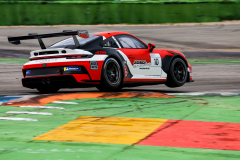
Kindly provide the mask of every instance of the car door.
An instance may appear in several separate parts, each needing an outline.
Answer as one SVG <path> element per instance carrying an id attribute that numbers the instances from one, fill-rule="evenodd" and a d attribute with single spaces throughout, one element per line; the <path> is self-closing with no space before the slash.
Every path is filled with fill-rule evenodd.
<path id="1" fill-rule="evenodd" d="M 161 72 L 161 58 L 159 53 L 151 53 L 148 48 L 147 45 L 142 42 L 136 38 L 130 35 L 117 35 L 115 37 L 121 46 L 124 53 L 128 59 L 127 63 L 130 70 L 133 75 L 132 79 L 133 78 L 137 78 L 150 79 L 160 78 Z"/>

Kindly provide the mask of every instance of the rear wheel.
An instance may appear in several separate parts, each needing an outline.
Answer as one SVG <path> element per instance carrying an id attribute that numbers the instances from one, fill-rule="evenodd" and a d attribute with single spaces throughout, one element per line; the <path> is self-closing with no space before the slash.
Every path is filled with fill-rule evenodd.
<path id="1" fill-rule="evenodd" d="M 187 68 L 185 63 L 181 58 L 177 58 L 173 60 L 171 64 L 167 78 L 166 84 L 165 85 L 169 87 L 179 87 L 185 84 L 185 83 L 187 79 Z"/>
<path id="2" fill-rule="evenodd" d="M 59 87 L 51 86 L 40 86 L 42 87 L 38 87 L 37 90 L 41 93 L 46 93 L 44 94 L 49 93 L 56 93 L 60 88 Z"/>
<path id="3" fill-rule="evenodd" d="M 101 91 L 117 91 L 121 90 L 122 86 L 122 73 L 121 68 L 119 64 L 116 59 L 112 58 L 108 58 L 104 63 L 102 69 L 101 80 L 100 85 L 97 86 L 97 88 Z"/>

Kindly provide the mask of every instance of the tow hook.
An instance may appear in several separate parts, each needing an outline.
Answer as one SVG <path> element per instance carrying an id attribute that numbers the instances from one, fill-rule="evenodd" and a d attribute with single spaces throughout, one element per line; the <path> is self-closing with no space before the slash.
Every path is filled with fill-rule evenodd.
<path id="1" fill-rule="evenodd" d="M 52 81 L 48 78 L 44 79 L 42 79 L 42 84 L 46 85 L 44 84 L 50 84 L 51 82 Z"/>
<path id="2" fill-rule="evenodd" d="M 62 74 L 63 72 L 63 71 L 60 67 L 59 70 L 56 72 Z"/>

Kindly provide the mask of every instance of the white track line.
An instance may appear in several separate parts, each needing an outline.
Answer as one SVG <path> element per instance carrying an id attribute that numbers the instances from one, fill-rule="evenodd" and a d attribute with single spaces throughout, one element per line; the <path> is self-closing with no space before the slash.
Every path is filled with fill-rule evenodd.
<path id="1" fill-rule="evenodd" d="M 229 96 L 240 95 L 240 92 L 190 92 L 186 93 L 165 93 L 168 95 L 193 95 L 197 96 L 204 95 L 216 95 Z"/>
<path id="2" fill-rule="evenodd" d="M 35 106 L 27 105 L 25 106 L 19 106 L 22 107 L 31 108 L 35 108 L 48 109 L 66 109 L 62 107 L 58 107 L 46 106 Z"/>
<path id="3" fill-rule="evenodd" d="M 29 118 L 20 118 L 6 117 L 0 117 L 0 120 L 12 120 L 25 121 L 39 121 L 37 119 Z"/>
<path id="4" fill-rule="evenodd" d="M 5 97 L 9 97 L 9 98 L 13 97 L 17 97 L 21 98 L 23 96 L 3 96 Z"/>
<path id="5" fill-rule="evenodd" d="M 20 114 L 29 114 L 42 115 L 54 115 L 52 113 L 44 112 L 33 112 L 19 111 L 7 111 L 9 112 L 4 112 L 7 113 Z"/>
<path id="6" fill-rule="evenodd" d="M 26 95 L 20 98 L 16 99 L 6 102 L 8 104 L 13 104 L 14 101 L 15 102 L 21 102 L 28 101 L 28 100 L 37 96 L 39 95 Z M 12 101 L 13 101 L 13 102 L 12 102 Z"/>
<path id="7" fill-rule="evenodd" d="M 66 104 L 77 104 L 79 103 L 72 102 L 68 102 L 58 101 L 54 101 L 51 103 L 55 103 Z"/>

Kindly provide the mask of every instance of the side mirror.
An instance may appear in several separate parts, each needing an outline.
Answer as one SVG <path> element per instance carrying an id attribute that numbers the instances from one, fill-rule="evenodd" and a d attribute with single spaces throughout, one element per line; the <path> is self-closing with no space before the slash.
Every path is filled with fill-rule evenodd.
<path id="1" fill-rule="evenodd" d="M 155 47 L 155 45 L 151 43 L 148 43 L 148 48 L 151 53 Z"/>

